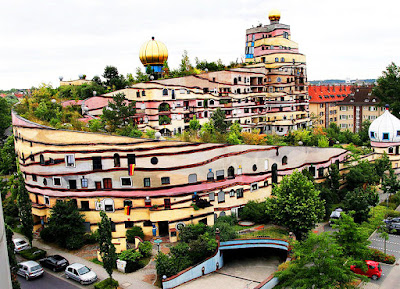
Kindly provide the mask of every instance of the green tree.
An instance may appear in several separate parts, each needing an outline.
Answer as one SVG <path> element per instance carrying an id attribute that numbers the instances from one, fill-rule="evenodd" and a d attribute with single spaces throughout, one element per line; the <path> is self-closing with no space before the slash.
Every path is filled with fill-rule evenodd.
<path id="1" fill-rule="evenodd" d="M 326 175 L 326 179 L 325 183 L 328 188 L 332 193 L 333 196 L 339 196 L 340 183 L 341 177 L 339 169 L 337 164 L 331 164 L 328 168 L 328 174 Z M 337 197 L 332 201 L 339 201 Z"/>
<path id="2" fill-rule="evenodd" d="M 135 82 L 139 83 L 142 82 L 146 82 L 150 80 L 149 77 L 149 75 L 143 73 L 139 67 L 137 67 L 136 70 L 136 77 Z"/>
<path id="3" fill-rule="evenodd" d="M 273 188 L 272 193 L 272 198 L 267 199 L 266 202 L 267 207 L 266 212 L 277 224 L 285 226 L 291 231 L 295 233 L 296 237 L 300 239 L 306 235 L 309 230 L 313 229 L 315 225 L 324 215 L 324 201 L 319 198 L 320 191 L 316 190 L 312 181 L 308 180 L 306 176 L 296 170 L 290 175 L 284 177 L 281 183 Z"/>
<path id="4" fill-rule="evenodd" d="M 5 225 L 6 236 L 7 246 L 8 256 L 10 269 L 12 286 L 13 289 L 20 289 L 20 285 L 17 279 L 17 270 L 18 272 L 17 262 L 14 249 L 15 247 L 13 241 L 12 242 L 13 233 L 12 229 L 7 225 Z"/>
<path id="5" fill-rule="evenodd" d="M 133 117 L 136 112 L 135 104 L 136 105 L 135 101 L 129 101 L 125 98 L 125 94 L 121 93 L 117 93 L 117 94 L 113 96 L 113 100 L 108 103 L 108 107 L 103 107 L 103 113 L 101 117 L 102 121 L 106 127 L 109 132 L 114 132 L 118 129 L 123 128 L 129 125 L 133 125 Z"/>
<path id="6" fill-rule="evenodd" d="M 386 171 L 388 171 L 391 167 L 391 162 L 388 157 L 385 151 L 384 153 L 380 158 L 376 159 L 374 164 L 376 173 L 379 178 L 382 179 Z"/>
<path id="7" fill-rule="evenodd" d="M 62 247 L 70 249 L 75 249 L 79 248 L 83 246 L 83 237 L 85 233 L 84 224 L 84 217 L 79 211 L 75 203 L 71 200 L 57 200 L 55 205 L 51 209 L 51 213 L 47 226 L 43 231 L 47 231 L 54 240 Z"/>
<path id="8" fill-rule="evenodd" d="M 11 117 L 10 106 L 4 98 L 0 97 L 0 142 L 1 143 L 2 138 L 3 140 L 5 130 L 11 125 Z"/>
<path id="9" fill-rule="evenodd" d="M 400 181 L 399 181 L 397 176 L 395 173 L 394 169 L 390 167 L 389 170 L 389 175 L 384 175 L 383 177 L 382 186 L 381 186 L 384 192 L 385 193 L 389 194 L 393 194 L 397 193 L 400 189 Z"/>
<path id="10" fill-rule="evenodd" d="M 228 125 L 225 121 L 225 113 L 219 108 L 217 108 L 217 109 L 214 113 L 211 118 L 212 119 L 215 130 L 220 133 L 226 133 L 228 126 Z"/>
<path id="11" fill-rule="evenodd" d="M 344 255 L 350 256 L 356 260 L 362 261 L 368 256 L 369 252 L 368 246 L 372 243 L 368 240 L 369 236 L 367 232 L 360 226 L 355 222 L 353 217 L 354 211 L 352 211 L 347 214 L 343 212 L 341 214 L 341 218 L 337 219 L 332 227 L 338 230 L 333 232 L 333 236 L 337 242 L 342 248 Z"/>
<path id="12" fill-rule="evenodd" d="M 383 71 L 383 75 L 377 79 L 378 85 L 374 87 L 372 93 L 380 99 L 380 104 L 383 106 L 389 104 L 392 112 L 396 117 L 400 118 L 400 67 L 396 65 L 393 61 L 388 67 L 387 65 L 386 71 Z"/>
<path id="13" fill-rule="evenodd" d="M 326 233 L 317 234 L 309 233 L 308 238 L 301 242 L 295 242 L 293 249 L 293 257 L 288 266 L 285 270 L 273 273 L 279 280 L 279 284 L 274 288 L 316 288 L 320 289 L 331 288 L 355 288 L 351 283 L 357 276 L 350 270 L 350 266 L 344 256 L 341 247 L 335 241 L 330 234 Z"/>
<path id="14" fill-rule="evenodd" d="M 27 237 L 30 244 L 32 247 L 33 231 L 33 225 L 32 207 L 32 203 L 29 196 L 29 192 L 27 191 L 22 173 L 19 172 L 17 182 L 13 183 L 18 187 L 13 188 L 17 191 L 17 203 L 19 211 L 19 216 L 21 223 L 21 232 Z"/>
<path id="15" fill-rule="evenodd" d="M 373 184 L 378 183 L 380 178 L 376 172 L 376 168 L 367 161 L 363 160 L 358 162 L 358 164 L 350 168 L 349 172 L 345 176 L 348 190 L 354 190 L 355 188 Z"/>
<path id="16" fill-rule="evenodd" d="M 127 82 L 124 76 L 119 74 L 117 68 L 113 66 L 106 66 L 104 70 L 103 76 L 105 79 L 105 85 L 111 89 L 112 91 L 122 89 L 126 87 L 127 86 Z"/>
<path id="17" fill-rule="evenodd" d="M 353 191 L 349 191 L 345 196 L 345 197 L 343 201 L 343 206 L 346 211 L 354 211 L 353 218 L 354 216 L 354 221 L 360 224 L 365 221 L 369 221 L 368 220 L 370 216 L 370 205 L 369 201 L 368 194 L 366 191 L 361 188 L 357 188 Z"/>
<path id="18" fill-rule="evenodd" d="M 112 240 L 111 220 L 110 220 L 105 212 L 100 211 L 101 221 L 98 225 L 98 229 L 99 237 L 98 236 L 100 254 L 102 258 L 104 268 L 108 274 L 110 279 L 112 279 L 112 275 L 114 267 L 116 267 L 116 262 L 117 258 L 115 246 L 113 245 Z"/>
<path id="19" fill-rule="evenodd" d="M 0 147 L 0 174 L 6 175 L 14 173 L 17 169 L 16 162 L 16 157 L 14 145 L 14 136 L 12 135 L 7 138 L 2 147 Z"/>
<path id="20" fill-rule="evenodd" d="M 196 135 L 199 130 L 201 126 L 200 125 L 199 121 L 197 120 L 195 115 L 194 115 L 192 120 L 190 120 L 189 125 L 189 129 L 195 133 L 196 133 Z"/>

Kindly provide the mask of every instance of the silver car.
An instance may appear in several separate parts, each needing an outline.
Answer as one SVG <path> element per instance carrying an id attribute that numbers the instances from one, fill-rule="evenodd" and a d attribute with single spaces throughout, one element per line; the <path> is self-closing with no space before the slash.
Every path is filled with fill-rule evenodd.
<path id="1" fill-rule="evenodd" d="M 23 250 L 29 249 L 31 248 L 28 242 L 21 238 L 16 238 L 12 240 L 14 244 L 14 251 L 17 253 Z"/>
<path id="2" fill-rule="evenodd" d="M 97 279 L 97 275 L 87 267 L 85 265 L 77 263 L 73 263 L 66 268 L 65 272 L 66 278 L 70 278 L 75 280 L 81 283 L 82 284 L 90 284 L 96 281 Z"/>
<path id="3" fill-rule="evenodd" d="M 22 262 L 18 264 L 18 269 L 17 274 L 23 277 L 27 280 L 38 277 L 42 275 L 43 275 L 44 271 L 40 264 L 34 261 L 25 261 L 27 262 Z"/>

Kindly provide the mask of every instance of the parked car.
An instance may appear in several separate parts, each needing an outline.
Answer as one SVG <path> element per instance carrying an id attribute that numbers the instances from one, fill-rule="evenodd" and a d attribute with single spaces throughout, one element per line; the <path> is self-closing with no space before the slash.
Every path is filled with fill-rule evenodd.
<path id="1" fill-rule="evenodd" d="M 385 222 L 388 229 L 391 230 L 397 230 L 395 231 L 400 232 L 400 217 L 394 217 L 396 218 L 392 218 L 384 219 L 384 223 Z"/>
<path id="2" fill-rule="evenodd" d="M 335 220 L 337 220 L 341 218 L 341 212 L 344 211 L 340 208 L 336 208 L 338 209 L 334 209 L 336 210 L 332 212 L 330 216 L 329 225 L 331 225 L 335 223 Z"/>
<path id="3" fill-rule="evenodd" d="M 27 280 L 38 277 L 43 275 L 44 271 L 41 265 L 34 261 L 26 261 L 24 262 L 18 263 L 18 269 L 17 274 L 23 277 Z"/>
<path id="4" fill-rule="evenodd" d="M 68 260 L 63 257 L 59 255 L 54 255 L 52 256 L 48 256 L 48 257 L 41 260 L 40 259 L 40 264 L 44 267 L 46 267 L 53 270 L 54 272 L 57 271 L 65 270 L 65 269 L 69 264 Z"/>
<path id="5" fill-rule="evenodd" d="M 356 265 L 351 265 L 350 269 L 355 273 L 357 274 L 366 276 L 375 280 L 379 279 L 383 274 L 382 273 L 382 269 L 379 263 L 374 261 L 368 260 L 366 260 L 367 267 L 367 271 L 365 271 L 361 268 L 354 266 Z"/>
<path id="6" fill-rule="evenodd" d="M 90 284 L 96 281 L 97 280 L 97 276 L 95 272 L 91 271 L 91 269 L 82 264 L 78 263 L 73 263 L 66 268 L 65 272 L 66 278 L 70 278 L 75 280 L 81 283 L 82 284 Z"/>
<path id="7" fill-rule="evenodd" d="M 22 251 L 23 250 L 29 249 L 31 248 L 28 242 L 21 238 L 15 238 L 14 240 L 13 238 L 14 247 L 15 245 L 14 252 L 16 252 L 17 253 Z"/>

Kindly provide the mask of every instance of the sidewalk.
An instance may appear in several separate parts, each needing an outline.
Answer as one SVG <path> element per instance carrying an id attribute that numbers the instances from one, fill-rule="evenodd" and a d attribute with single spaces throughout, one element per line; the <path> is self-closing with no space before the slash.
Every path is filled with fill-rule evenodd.
<path id="1" fill-rule="evenodd" d="M 155 268 L 154 261 L 150 261 L 150 263 L 144 268 L 132 273 L 126 274 L 120 272 L 115 270 L 112 275 L 114 279 L 118 281 L 121 288 L 128 289 L 140 288 L 141 289 L 154 289 L 159 288 L 141 280 L 147 279 L 151 279 L 148 277 L 155 274 Z M 65 250 L 53 248 L 51 245 L 43 243 L 40 239 L 33 239 L 33 246 L 46 250 L 48 255 L 60 254 L 68 260 L 70 264 L 75 262 L 83 264 L 92 269 L 97 275 L 99 280 L 103 280 L 109 277 L 108 275 L 102 266 L 70 253 Z M 25 237 L 19 234 L 14 232 L 14 237 L 20 237 L 26 239 Z"/>

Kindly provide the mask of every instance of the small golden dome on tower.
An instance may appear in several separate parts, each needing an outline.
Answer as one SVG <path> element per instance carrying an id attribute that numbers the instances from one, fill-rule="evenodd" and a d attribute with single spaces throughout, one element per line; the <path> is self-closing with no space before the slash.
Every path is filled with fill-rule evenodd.
<path id="1" fill-rule="evenodd" d="M 165 62 L 164 61 L 168 59 L 168 52 L 167 48 L 164 43 L 154 40 L 153 36 L 152 39 L 143 44 L 140 50 L 139 56 L 140 60 L 144 66 L 151 65 L 161 65 Z"/>
<path id="2" fill-rule="evenodd" d="M 271 22 L 272 21 L 279 21 L 281 16 L 281 14 L 279 10 L 275 9 L 274 9 L 270 11 L 268 16 Z"/>

